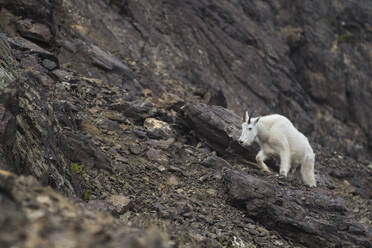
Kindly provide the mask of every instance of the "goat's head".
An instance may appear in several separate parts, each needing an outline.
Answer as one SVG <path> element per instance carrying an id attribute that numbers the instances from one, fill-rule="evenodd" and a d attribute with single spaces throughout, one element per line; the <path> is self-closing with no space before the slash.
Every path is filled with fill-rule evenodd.
<path id="1" fill-rule="evenodd" d="M 260 118 L 260 117 L 252 119 L 253 118 L 251 118 L 254 112 L 250 115 L 249 116 L 248 111 L 246 111 L 243 117 L 242 130 L 242 132 L 240 137 L 238 141 L 241 145 L 246 146 L 247 146 L 251 145 L 254 141 L 257 135 L 257 124 Z"/>

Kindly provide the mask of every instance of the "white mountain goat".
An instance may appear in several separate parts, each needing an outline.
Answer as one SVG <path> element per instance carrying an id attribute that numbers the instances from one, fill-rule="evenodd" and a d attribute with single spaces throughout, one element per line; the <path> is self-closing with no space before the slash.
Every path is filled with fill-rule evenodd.
<path id="1" fill-rule="evenodd" d="M 243 146 L 250 146 L 253 142 L 257 142 L 261 149 L 256 156 L 257 163 L 263 171 L 271 172 L 264 161 L 269 157 L 280 156 L 280 175 L 285 176 L 285 178 L 293 165 L 292 170 L 295 170 L 296 166 L 300 164 L 301 166 L 301 173 L 304 183 L 311 187 L 315 187 L 316 183 L 314 173 L 314 166 L 315 156 L 307 138 L 293 126 L 293 124 L 284 116 L 277 114 L 268 115 L 260 117 L 253 118 L 246 112 L 244 117 L 244 121 L 242 125 L 242 133 L 239 139 L 239 143 Z"/>

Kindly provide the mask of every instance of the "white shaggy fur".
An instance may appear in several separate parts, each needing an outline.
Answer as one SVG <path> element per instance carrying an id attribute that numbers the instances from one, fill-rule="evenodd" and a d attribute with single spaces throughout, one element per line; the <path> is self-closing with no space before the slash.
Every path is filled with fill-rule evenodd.
<path id="1" fill-rule="evenodd" d="M 279 114 L 275 114 L 254 118 L 250 118 L 246 111 L 245 120 L 242 125 L 242 133 L 239 139 L 239 143 L 244 146 L 250 146 L 254 141 L 258 143 L 261 149 L 258 153 L 256 157 L 257 162 L 261 169 L 268 172 L 271 172 L 264 161 L 269 157 L 277 156 L 280 157 L 280 175 L 287 176 L 291 168 L 294 169 L 297 165 L 301 164 L 301 173 L 304 183 L 314 188 L 316 184 L 314 173 L 314 166 L 315 156 L 307 138 L 293 126 L 293 124 L 285 117 Z"/>

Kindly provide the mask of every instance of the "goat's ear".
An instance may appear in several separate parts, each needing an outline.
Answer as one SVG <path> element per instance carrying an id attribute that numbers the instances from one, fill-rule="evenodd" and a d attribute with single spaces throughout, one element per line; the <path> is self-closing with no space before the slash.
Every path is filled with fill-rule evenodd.
<path id="1" fill-rule="evenodd" d="M 260 116 L 255 120 L 254 124 L 256 125 L 260 119 L 262 117 Z"/>

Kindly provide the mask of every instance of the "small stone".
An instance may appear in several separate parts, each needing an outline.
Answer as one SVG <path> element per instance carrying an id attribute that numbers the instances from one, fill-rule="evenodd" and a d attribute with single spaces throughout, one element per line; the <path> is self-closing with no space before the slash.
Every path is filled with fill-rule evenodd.
<path id="1" fill-rule="evenodd" d="M 258 231 L 253 229 L 249 229 L 249 233 L 255 236 L 259 236 L 259 232 Z"/>
<path id="2" fill-rule="evenodd" d="M 152 161 L 155 161 L 163 165 L 168 163 L 168 158 L 166 154 L 160 150 L 155 149 L 151 148 L 146 152 L 146 154 L 147 158 Z"/>
<path id="3" fill-rule="evenodd" d="M 113 121 L 116 121 L 120 123 L 124 123 L 125 122 L 125 118 L 124 117 L 121 113 L 113 111 L 107 111 L 109 112 L 104 112 L 103 115 L 104 117 Z"/>
<path id="4" fill-rule="evenodd" d="M 206 159 L 202 161 L 202 165 L 208 168 L 220 169 L 225 168 L 232 168 L 232 166 L 225 160 L 221 158 L 214 155 L 207 157 Z"/>
<path id="5" fill-rule="evenodd" d="M 175 139 L 172 137 L 173 138 L 169 138 L 166 140 L 160 140 L 155 143 L 156 147 L 161 149 L 166 150 L 174 143 Z"/>
<path id="6" fill-rule="evenodd" d="M 124 214 L 120 215 L 120 220 L 123 222 L 127 222 L 128 220 L 131 215 L 130 211 L 125 212 Z"/>
<path id="7" fill-rule="evenodd" d="M 207 193 L 212 196 L 216 196 L 217 195 L 217 191 L 215 189 L 209 188 L 211 189 L 207 189 Z"/>
<path id="8" fill-rule="evenodd" d="M 204 182 L 209 176 L 210 175 L 206 174 L 204 175 L 197 179 L 201 182 Z"/>
<path id="9" fill-rule="evenodd" d="M 184 171 L 179 168 L 174 166 L 170 166 L 168 169 L 168 171 L 181 174 L 181 175 L 185 176 L 185 175 Z"/>
<path id="10" fill-rule="evenodd" d="M 247 229 L 248 228 L 253 230 L 256 229 L 256 226 L 250 223 L 248 223 L 247 225 Z"/>
<path id="11" fill-rule="evenodd" d="M 50 77 L 48 75 L 40 74 L 41 75 L 37 75 L 37 77 L 39 81 L 44 87 L 48 87 L 52 85 L 54 85 L 55 81 Z"/>
<path id="12" fill-rule="evenodd" d="M 350 233 L 359 235 L 365 233 L 365 229 L 364 229 L 363 225 L 359 224 L 360 223 L 356 223 L 351 225 L 350 224 L 348 231 Z"/>
<path id="13" fill-rule="evenodd" d="M 48 59 L 44 59 L 42 62 L 43 66 L 49 70 L 53 70 L 57 68 L 57 64 L 55 62 Z"/>
<path id="14" fill-rule="evenodd" d="M 280 246 L 280 247 L 284 245 L 284 242 L 280 240 L 274 240 L 273 243 L 278 246 Z"/>
<path id="15" fill-rule="evenodd" d="M 69 82 L 63 81 L 61 83 L 65 89 L 70 90 L 71 86 L 71 84 Z"/>
<path id="16" fill-rule="evenodd" d="M 163 138 L 167 138 L 171 136 L 174 136 L 173 130 L 171 129 L 169 124 L 163 121 L 155 119 L 156 118 L 147 118 L 144 123 L 144 125 L 153 136 Z"/>
<path id="17" fill-rule="evenodd" d="M 198 233 L 191 233 L 190 236 L 196 240 L 200 242 L 201 241 L 205 240 L 205 237 L 204 237 Z"/>
<path id="18" fill-rule="evenodd" d="M 337 229 L 341 231 L 345 231 L 348 230 L 348 226 L 345 224 L 347 223 L 343 223 L 339 225 L 338 224 Z"/>
<path id="19" fill-rule="evenodd" d="M 90 122 L 86 120 L 83 120 L 81 123 L 81 129 L 86 132 L 93 136 L 95 136 L 99 135 L 100 131 L 95 125 Z"/>
<path id="20" fill-rule="evenodd" d="M 140 154 L 142 150 L 140 145 L 136 143 L 132 143 L 134 144 L 130 144 L 130 151 L 134 154 L 136 155 Z"/>
<path id="21" fill-rule="evenodd" d="M 176 186 L 180 183 L 179 182 L 176 176 L 170 176 L 167 181 L 168 185 L 175 186 Z"/>
<path id="22" fill-rule="evenodd" d="M 178 96 L 174 94 L 170 93 L 163 93 L 163 95 L 157 100 L 159 101 L 157 104 L 159 107 L 167 109 L 178 109 L 184 104 L 184 100 Z"/>
<path id="23" fill-rule="evenodd" d="M 27 211 L 26 213 L 29 220 L 33 221 L 41 218 L 45 216 L 45 212 L 42 210 L 36 210 L 34 211 Z"/>
<path id="24" fill-rule="evenodd" d="M 127 163 L 128 161 L 128 159 L 124 157 L 119 155 L 120 156 L 117 156 L 116 160 L 123 163 Z"/>
<path id="25" fill-rule="evenodd" d="M 106 211 L 110 210 L 110 208 L 109 206 L 105 201 L 101 200 L 89 200 L 88 204 L 87 204 L 89 208 L 93 208 L 94 209 Z"/>
<path id="26" fill-rule="evenodd" d="M 71 80 L 73 76 L 71 72 L 66 71 L 58 69 L 52 71 L 52 75 L 58 79 L 58 81 L 69 81 Z"/>
<path id="27" fill-rule="evenodd" d="M 115 104 L 110 105 L 110 109 L 123 113 L 125 117 L 130 118 L 134 120 L 143 120 L 148 117 L 154 115 L 157 111 L 152 103 L 141 100 L 135 100 L 137 101 L 130 102 L 126 102 L 126 101 L 118 103 L 113 103 Z"/>
<path id="28" fill-rule="evenodd" d="M 370 222 L 370 219 L 368 217 L 364 217 L 360 219 L 360 223 L 362 223 L 366 224 Z"/>
<path id="29" fill-rule="evenodd" d="M 53 35 L 52 35 L 48 26 L 43 24 L 35 23 L 30 19 L 23 19 L 25 20 L 20 20 L 17 22 L 17 26 L 18 30 L 21 34 L 24 37 L 43 42 L 48 43 L 53 39 Z"/>
<path id="30" fill-rule="evenodd" d="M 36 201 L 42 204 L 48 205 L 52 205 L 52 201 L 51 201 L 50 197 L 43 195 L 39 195 L 41 196 L 37 196 Z"/>
<path id="31" fill-rule="evenodd" d="M 207 236 L 211 239 L 216 239 L 217 237 L 217 235 L 213 233 L 207 233 Z"/>
<path id="32" fill-rule="evenodd" d="M 56 88 L 60 90 L 64 90 L 64 85 L 61 83 L 56 83 Z"/>
<path id="33" fill-rule="evenodd" d="M 113 195 L 107 200 L 106 201 L 113 206 L 116 213 L 121 214 L 122 214 L 128 210 L 129 206 L 131 201 L 129 197 L 121 195 Z"/>

